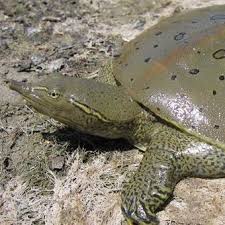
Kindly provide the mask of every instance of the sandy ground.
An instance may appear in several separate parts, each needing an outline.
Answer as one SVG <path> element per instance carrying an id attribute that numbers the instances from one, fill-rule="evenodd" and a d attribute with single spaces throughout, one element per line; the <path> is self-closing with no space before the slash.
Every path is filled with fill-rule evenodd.
<path id="1" fill-rule="evenodd" d="M 122 183 L 127 173 L 135 170 L 140 162 L 142 154 L 123 140 L 114 141 L 106 140 L 81 134 L 67 128 L 51 119 L 33 112 L 31 108 L 27 107 L 19 95 L 9 90 L 7 86 L 7 79 L 27 80 L 32 81 L 41 79 L 54 72 L 58 72 L 72 76 L 91 78 L 97 77 L 100 65 L 115 56 L 123 42 L 131 40 L 142 31 L 155 24 L 163 17 L 186 10 L 217 4 L 225 4 L 225 0 L 161 0 L 155 1 L 145 0 L 30 0 L 6 1 L 0 0 L 0 170 L 0 225 L 27 225 L 32 224 L 63 225 L 119 225 L 124 221 L 120 209 L 120 192 Z M 172 201 L 163 211 L 158 214 L 162 225 L 224 225 L 225 217 L 225 193 L 224 189 L 225 179 L 212 180 L 192 179 L 187 179 L 178 184 Z"/>

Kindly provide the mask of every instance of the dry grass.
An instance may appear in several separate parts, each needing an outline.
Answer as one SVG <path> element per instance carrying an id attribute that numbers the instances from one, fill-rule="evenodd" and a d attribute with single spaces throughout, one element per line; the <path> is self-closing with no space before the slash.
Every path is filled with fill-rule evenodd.
<path id="1" fill-rule="evenodd" d="M 79 148 L 67 157 L 64 174 L 59 174 L 50 170 L 47 162 L 49 155 L 61 155 L 65 148 L 59 144 L 51 143 L 53 148 L 49 148 L 49 143 L 41 142 L 43 139 L 40 133 L 49 133 L 49 123 L 42 121 L 39 126 L 36 119 L 33 126 L 29 117 L 27 121 L 23 120 L 29 112 L 23 115 L 16 115 L 16 121 L 12 119 L 12 125 L 8 124 L 10 120 L 7 119 L 7 123 L 0 120 L 0 225 L 28 225 L 32 224 L 61 225 L 120 225 L 123 219 L 120 208 L 120 198 L 119 194 L 121 189 L 122 183 L 126 175 L 124 172 L 126 166 L 126 171 L 133 170 L 140 160 L 140 155 L 136 154 L 135 157 L 126 155 L 126 159 L 122 159 L 124 154 L 117 152 L 109 153 L 112 155 L 109 160 L 106 153 L 99 153 L 87 162 L 83 163 L 83 159 L 85 154 L 83 150 Z M 159 19 L 156 15 L 168 15 L 172 13 L 176 7 L 181 6 L 185 8 L 192 8 L 224 3 L 224 0 L 185 0 L 187 1 L 176 0 L 172 1 L 171 7 L 161 7 L 159 11 L 155 14 L 146 7 L 142 7 L 138 4 L 134 4 L 131 9 L 123 8 L 119 3 L 122 2 L 129 8 L 130 1 L 110 0 L 103 1 L 95 0 L 91 6 L 95 9 L 104 9 L 102 14 L 109 18 L 101 17 L 97 23 L 94 15 L 93 28 L 88 27 L 93 33 L 110 34 L 121 34 L 124 40 L 129 40 L 142 31 L 133 29 L 139 11 L 142 18 L 146 18 L 145 28 L 155 24 Z M 2 169 L 3 160 L 8 157 L 10 151 L 15 164 L 14 174 Z M 69 18 L 67 21 L 74 29 L 83 28 L 78 26 L 80 22 Z M 13 130 L 16 126 L 24 136 L 17 141 L 17 136 L 13 136 Z M 60 28 L 64 32 L 62 23 L 55 24 L 54 28 L 56 31 Z M 10 150 L 10 144 L 17 145 L 15 149 L 20 153 L 15 155 L 14 148 Z M 85 52 L 77 56 L 86 58 L 91 56 Z M 133 1 L 140 3 L 149 5 L 151 7 L 150 1 Z M 113 20 L 108 14 L 109 11 L 115 12 L 115 16 Z M 132 9 L 134 13 L 134 19 L 128 12 Z M 104 24 L 100 22 L 108 19 L 111 22 Z M 31 138 L 37 138 L 38 142 L 31 141 Z M 19 51 L 17 42 L 15 48 L 17 53 Z M 89 4 L 90 1 L 83 0 L 84 4 Z M 14 109 L 13 113 L 17 113 L 20 109 Z M 96 77 L 95 72 L 89 77 Z M 65 23 L 65 30 L 69 24 Z M 199 220 L 199 215 L 196 215 L 197 221 Z M 171 212 L 176 211 L 173 207 Z M 151 1 L 155 4 L 158 1 Z M 129 16 L 125 19 L 126 13 Z M 87 15 L 87 19 L 92 19 Z M 190 216 L 194 217 L 193 212 Z M 211 205 L 208 209 L 212 209 Z M 222 217 L 221 221 L 225 221 Z M 4 178 L 9 175 L 7 179 Z M 163 219 L 166 220 L 168 216 Z M 16 155 L 17 159 L 13 156 Z"/>
<path id="2" fill-rule="evenodd" d="M 0 195 L 1 197 L 0 224 L 4 225 L 19 224 L 23 225 L 36 224 L 44 224 L 45 213 L 47 205 L 50 203 L 51 199 L 50 195 L 43 196 L 39 189 L 33 189 L 28 191 L 26 183 L 24 183 L 20 177 L 15 177 L 8 182 L 5 186 L 5 191 L 1 190 Z"/>
<path id="3" fill-rule="evenodd" d="M 55 182 L 53 200 L 54 202 L 50 211 L 51 212 L 46 219 L 46 224 L 63 224 L 71 224 L 71 223 L 79 225 L 83 224 L 87 225 L 96 224 L 110 224 L 110 222 L 113 219 L 115 225 L 119 219 L 110 218 L 113 215 L 120 215 L 117 193 L 120 190 L 122 179 L 118 170 L 118 163 L 111 164 L 107 163 L 105 158 L 103 155 L 96 158 L 90 163 L 84 166 L 80 159 L 78 154 L 71 157 L 68 161 L 73 162 L 65 178 L 61 180 L 56 178 Z M 51 221 L 53 217 L 55 221 Z"/>
<path id="4" fill-rule="evenodd" d="M 35 224 L 58 225 L 119 225 L 123 219 L 120 208 L 120 192 L 122 184 L 127 172 L 135 169 L 140 160 L 133 151 L 128 153 L 119 151 L 107 152 L 98 152 L 98 147 L 93 147 L 96 151 L 91 151 L 77 147 L 77 143 L 73 143 L 74 139 L 80 139 L 73 133 L 69 133 L 60 132 L 57 128 L 61 128 L 61 124 L 35 113 L 25 106 L 17 107 L 11 106 L 10 110 L 2 110 L 1 114 L 2 118 L 10 118 L 9 120 L 1 119 L 1 145 L 0 164 L 0 225 L 18 224 L 25 225 Z M 52 169 L 49 162 L 53 156 L 63 156 L 65 160 L 63 168 L 58 171 Z M 57 140 L 57 133 L 64 136 L 62 139 Z M 11 161 L 6 163 L 6 159 L 10 157 Z M 25 114 L 27 119 L 21 120 L 24 116 Z M 88 140 L 91 146 L 95 144 Z M 9 148 L 13 142 L 13 149 Z M 14 117 L 11 117 L 11 109 Z M 14 135 L 19 131 L 20 135 Z M 15 117 L 15 121 L 11 119 Z"/>
<path id="5" fill-rule="evenodd" d="M 35 224 L 58 225 L 62 224 L 65 225 L 69 224 L 78 225 L 120 225 L 123 218 L 121 214 L 119 193 L 125 174 L 123 174 L 123 160 L 117 160 L 121 157 L 120 153 L 114 153 L 109 163 L 105 154 L 97 155 L 91 162 L 84 164 L 82 161 L 84 151 L 80 150 L 68 157 L 66 163 L 69 169 L 66 176 L 60 177 L 56 176 L 52 171 L 46 171 L 55 184 L 53 190 L 44 190 L 40 188 L 30 189 L 21 177 L 16 177 L 10 180 L 5 186 L 5 190 L 0 193 L 1 199 L 0 224 L 8 225 L 9 224 L 20 224 L 24 225 Z"/>

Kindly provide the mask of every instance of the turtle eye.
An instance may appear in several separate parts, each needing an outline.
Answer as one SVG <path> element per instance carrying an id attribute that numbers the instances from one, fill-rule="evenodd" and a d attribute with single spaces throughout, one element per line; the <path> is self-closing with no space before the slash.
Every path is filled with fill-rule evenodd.
<path id="1" fill-rule="evenodd" d="M 60 93 L 56 90 L 51 90 L 49 93 L 49 95 L 50 97 L 55 99 L 59 97 L 60 95 Z"/>

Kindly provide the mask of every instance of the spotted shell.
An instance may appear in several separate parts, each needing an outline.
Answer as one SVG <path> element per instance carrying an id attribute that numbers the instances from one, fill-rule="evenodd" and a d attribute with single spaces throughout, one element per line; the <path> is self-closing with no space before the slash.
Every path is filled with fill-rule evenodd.
<path id="1" fill-rule="evenodd" d="M 123 85 L 135 100 L 163 119 L 179 128 L 188 132 L 218 146 L 225 148 L 225 5 L 221 5 L 191 11 L 184 14 L 171 17 L 162 21 L 155 26 L 149 29 L 130 42 L 126 44 L 121 54 L 115 61 L 113 65 L 114 74 L 118 84 Z"/>

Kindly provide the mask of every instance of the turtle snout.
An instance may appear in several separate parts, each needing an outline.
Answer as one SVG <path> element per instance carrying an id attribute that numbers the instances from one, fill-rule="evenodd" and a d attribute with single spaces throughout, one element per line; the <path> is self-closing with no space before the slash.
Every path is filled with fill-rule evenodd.
<path id="1" fill-rule="evenodd" d="M 13 80 L 9 80 L 9 87 L 10 89 L 15 91 L 23 95 L 27 92 L 31 90 L 30 89 L 27 83 L 20 81 Z"/>

